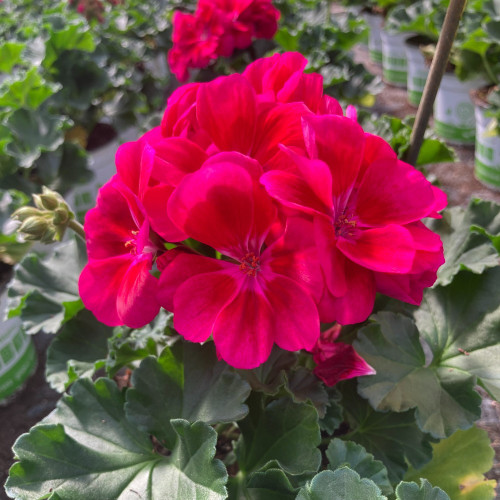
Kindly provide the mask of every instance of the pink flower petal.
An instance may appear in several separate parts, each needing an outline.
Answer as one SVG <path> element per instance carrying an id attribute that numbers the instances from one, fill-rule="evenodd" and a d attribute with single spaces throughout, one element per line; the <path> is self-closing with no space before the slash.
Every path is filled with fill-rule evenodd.
<path id="1" fill-rule="evenodd" d="M 152 176 L 157 180 L 176 187 L 186 175 L 199 169 L 207 158 L 207 154 L 195 143 L 185 138 L 179 137 L 166 138 L 154 145 L 155 155 Z"/>
<path id="2" fill-rule="evenodd" d="M 252 369 L 263 363 L 269 356 L 274 342 L 275 328 L 274 318 L 277 313 L 272 309 L 263 293 L 248 285 L 243 287 L 229 304 L 225 306 L 217 318 L 213 334 L 218 353 L 227 363 L 236 368 L 243 369 Z M 257 285 L 254 279 L 251 284 Z"/>
<path id="3" fill-rule="evenodd" d="M 177 227 L 172 221 L 168 215 L 167 210 L 167 205 L 171 195 L 176 188 L 162 183 L 147 190 L 143 201 L 151 226 L 156 233 L 168 242 L 178 242 L 187 239 L 187 234 Z"/>
<path id="4" fill-rule="evenodd" d="M 197 117 L 202 127 L 209 133 L 217 147 L 222 151 L 235 151 L 248 154 L 252 145 L 256 128 L 256 96 L 254 90 L 245 78 L 237 74 L 224 77 L 220 77 L 213 81 L 202 85 L 198 93 L 197 102 Z"/>
<path id="5" fill-rule="evenodd" d="M 346 117 L 334 115 L 322 115 L 320 116 L 308 116 L 303 119 L 304 134 L 307 150 L 311 158 L 318 158 L 328 164 L 335 182 L 332 183 L 332 195 L 344 207 L 357 178 L 364 151 L 365 135 L 359 124 Z"/>
<path id="6" fill-rule="evenodd" d="M 219 260 L 187 252 L 177 248 L 167 252 L 161 258 L 162 262 L 169 261 L 166 265 L 162 264 L 162 273 L 160 277 L 157 295 L 158 302 L 168 311 L 173 311 L 174 307 L 174 296 L 178 288 L 190 278 L 196 275 L 215 272 L 225 269 L 229 264 Z"/>
<path id="7" fill-rule="evenodd" d="M 405 224 L 415 221 L 427 216 L 434 209 L 435 201 L 432 187 L 423 174 L 410 165 L 398 160 L 377 160 L 368 167 L 360 184 L 358 194 L 357 202 L 355 210 L 360 220 L 365 224 L 376 227 L 387 224 Z"/>
<path id="8" fill-rule="evenodd" d="M 302 349 L 311 350 L 319 336 L 319 320 L 317 308 L 313 300 L 306 290 L 288 277 L 266 273 L 263 286 L 267 300 L 273 312 L 274 324 L 274 342 L 280 347 L 286 350 L 294 351 Z"/>
<path id="9" fill-rule="evenodd" d="M 117 296 L 117 311 L 119 316 L 124 324 L 132 328 L 140 328 L 151 322 L 159 312 L 160 306 L 156 299 L 156 289 L 159 281 L 153 276 L 149 272 L 152 266 L 152 254 L 146 255 L 136 256 L 136 257 L 123 275 L 121 275 L 121 282 Z"/>
<path id="10" fill-rule="evenodd" d="M 174 297 L 174 328 L 186 339 L 193 342 L 204 342 L 213 334 L 216 339 L 215 322 L 227 305 L 232 302 L 240 287 L 240 282 L 230 273 L 225 270 L 194 275 L 183 283 L 176 291 Z M 252 323 L 252 318 L 239 318 L 236 311 L 232 318 L 232 328 L 236 330 L 236 322 Z M 238 332 L 238 335 L 244 336 L 244 332 Z M 229 330 L 226 335 L 232 335 Z M 246 341 L 242 339 L 242 346 Z M 220 351 L 220 346 L 215 342 Z M 218 331 L 221 331 L 218 324 Z M 229 326 L 224 324 L 224 328 Z M 239 337 L 235 339 L 237 343 Z"/>
<path id="11" fill-rule="evenodd" d="M 351 345 L 339 342 L 331 345 L 326 359 L 320 360 L 314 355 L 314 360 L 318 363 L 314 371 L 315 375 L 323 381 L 328 386 L 332 386 L 340 381 L 360 376 L 372 375 L 376 373 L 374 369 L 357 353 Z"/>
<path id="12" fill-rule="evenodd" d="M 350 238 L 339 237 L 337 244 L 337 248 L 347 257 L 361 266 L 365 267 L 374 271 L 397 273 L 407 273 L 412 268 L 413 260 L 415 256 L 415 250 L 412 237 L 408 230 L 403 227 L 395 225 L 389 225 L 382 228 L 378 228 L 361 231 L 358 231 L 357 236 Z"/>
<path id="13" fill-rule="evenodd" d="M 322 298 L 318 305 L 321 322 L 330 322 L 337 321 L 343 325 L 359 323 L 366 320 L 373 310 L 376 292 L 373 272 L 372 272 L 347 260 L 345 262 L 345 275 L 347 279 L 346 292 L 343 296 L 337 297 L 330 293 L 326 287 Z"/>
<path id="14" fill-rule="evenodd" d="M 219 164 L 210 164 L 203 167 L 198 171 L 185 177 L 170 198 L 168 205 L 168 213 L 174 224 L 191 237 L 216 249 L 224 254 L 238 259 L 249 251 L 248 244 L 253 232 L 254 204 L 254 187 L 255 183 L 247 171 L 241 167 L 224 162 Z M 251 250 L 259 252 L 260 248 Z"/>

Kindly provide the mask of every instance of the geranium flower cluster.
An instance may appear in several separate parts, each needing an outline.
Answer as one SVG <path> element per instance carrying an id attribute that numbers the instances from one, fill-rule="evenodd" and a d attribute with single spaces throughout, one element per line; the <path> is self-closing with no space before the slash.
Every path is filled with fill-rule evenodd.
<path id="1" fill-rule="evenodd" d="M 191 14 L 178 11 L 173 14 L 173 46 L 168 55 L 168 61 L 172 71 L 180 81 L 185 82 L 189 77 L 189 68 L 206 68 L 211 61 L 220 57 L 230 57 L 236 49 L 244 49 L 250 46 L 253 39 L 272 39 L 277 30 L 277 22 L 280 16 L 279 11 L 272 5 L 271 0 L 199 0 L 195 13 Z"/>
<path id="2" fill-rule="evenodd" d="M 323 94 L 321 75 L 303 73 L 307 61 L 299 53 L 288 53 L 258 60 L 240 74 L 222 77 L 208 83 L 192 83 L 177 89 L 169 99 L 162 123 L 135 142 L 122 144 L 116 155 L 117 174 L 100 190 L 96 207 L 87 213 L 85 224 L 89 260 L 81 275 L 79 285 L 84 304 L 105 324 L 140 327 L 152 321 L 162 307 L 174 313 L 174 328 L 189 341 L 203 342 L 212 337 L 220 357 L 236 368 L 254 368 L 267 359 L 274 343 L 286 350 L 314 349 L 320 336 L 320 322 L 354 323 L 364 321 L 373 309 L 376 291 L 416 305 L 421 301 L 423 289 L 434 283 L 437 269 L 444 262 L 441 240 L 420 221 L 425 217 L 436 217 L 447 201 L 443 192 L 430 184 L 418 170 L 399 160 L 389 145 L 379 137 L 364 132 L 351 108 L 345 117 L 337 100 Z M 318 362 L 331 356 L 321 355 L 325 342 L 334 342 L 337 334 L 325 338 L 315 349 Z"/>

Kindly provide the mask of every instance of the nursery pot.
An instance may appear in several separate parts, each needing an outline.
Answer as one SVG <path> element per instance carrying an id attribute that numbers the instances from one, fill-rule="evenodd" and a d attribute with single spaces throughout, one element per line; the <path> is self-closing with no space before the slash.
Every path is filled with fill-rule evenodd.
<path id="1" fill-rule="evenodd" d="M 475 175 L 478 180 L 487 186 L 495 190 L 500 191 L 500 135 L 489 136 L 486 131 L 492 119 L 491 117 L 486 116 L 487 108 L 476 100 L 475 101 L 476 135 L 475 150 Z"/>
<path id="2" fill-rule="evenodd" d="M 66 198 L 70 206 L 73 210 L 78 220 L 83 222 L 86 212 L 95 206 L 98 191 L 116 172 L 115 159 L 115 155 L 118 148 L 123 142 L 135 140 L 140 135 L 135 127 L 131 127 L 118 137 L 113 139 L 102 147 L 90 152 L 90 168 L 94 175 L 91 181 L 72 190 Z"/>
<path id="3" fill-rule="evenodd" d="M 24 332 L 20 318 L 16 317 L 10 319 L 4 320 L 6 313 L 6 291 L 0 295 L 0 313 L 2 320 L 0 323 L 0 404 L 7 402 L 8 398 L 24 387 L 24 383 L 34 371 L 36 367 L 36 352 L 31 337 Z"/>
<path id="4" fill-rule="evenodd" d="M 420 46 L 423 41 L 422 37 L 412 37 L 406 41 L 405 46 L 407 61 L 407 86 L 408 92 L 407 96 L 409 104 L 415 107 L 419 106 L 425 85 L 429 72 L 429 68 L 421 51 L 420 50 Z"/>
<path id="5" fill-rule="evenodd" d="M 392 34 L 382 30 L 381 34 L 382 42 L 382 56 L 383 78 L 386 83 L 397 87 L 406 88 L 407 84 L 407 63 L 405 47 L 405 41 L 409 35 L 405 33 Z"/>
<path id="6" fill-rule="evenodd" d="M 381 32 L 383 21 L 382 15 L 365 12 L 363 16 L 369 27 L 369 36 L 368 43 L 369 55 L 371 60 L 376 63 L 382 63 L 382 47 Z"/>
<path id="7" fill-rule="evenodd" d="M 473 145 L 475 141 L 475 128 L 474 107 L 470 98 L 469 91 L 482 85 L 482 80 L 475 79 L 462 82 L 452 73 L 448 73 L 444 75 L 434 103 L 434 130 L 440 137 L 453 144 Z"/>

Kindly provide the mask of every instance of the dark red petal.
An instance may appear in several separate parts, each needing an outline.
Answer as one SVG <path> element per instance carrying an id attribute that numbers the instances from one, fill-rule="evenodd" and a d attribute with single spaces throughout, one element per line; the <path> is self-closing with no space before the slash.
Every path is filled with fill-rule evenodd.
<path id="1" fill-rule="evenodd" d="M 247 80 L 240 75 L 235 74 L 228 76 L 220 77 L 213 81 L 202 85 L 198 93 L 197 102 L 197 118 L 202 127 L 207 131 L 218 148 L 222 151 L 236 151 L 246 154 L 250 152 L 253 142 L 256 128 L 257 104 L 255 92 Z"/>
<path id="2" fill-rule="evenodd" d="M 337 247 L 346 257 L 362 266 L 375 271 L 397 273 L 406 273 L 412 268 L 415 251 L 413 240 L 408 230 L 401 226 L 393 225 L 389 225 L 382 228 L 371 229 L 358 232 L 357 236 L 351 239 L 340 237 L 337 241 Z"/>
<path id="3" fill-rule="evenodd" d="M 370 226 L 378 226 L 388 224 L 405 224 L 419 220 L 431 213 L 436 203 L 432 187 L 423 174 L 410 165 L 398 160 L 377 160 L 368 167 L 360 183 L 355 211 L 361 221 Z"/>
<path id="4" fill-rule="evenodd" d="M 224 309 L 238 293 L 240 282 L 229 272 L 223 270 L 193 276 L 183 283 L 176 291 L 174 297 L 174 328 L 188 340 L 194 342 L 205 342 L 213 333 L 215 341 L 216 334 L 214 325 L 218 317 Z M 233 318 L 235 324 L 240 318 Z"/>

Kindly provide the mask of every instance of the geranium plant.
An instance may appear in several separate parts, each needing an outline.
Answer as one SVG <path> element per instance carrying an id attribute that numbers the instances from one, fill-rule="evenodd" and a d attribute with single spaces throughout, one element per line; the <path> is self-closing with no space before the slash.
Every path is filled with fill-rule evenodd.
<path id="1" fill-rule="evenodd" d="M 133 498 L 374 499 L 454 498 L 465 487 L 482 498 L 493 498 L 494 481 L 483 480 L 493 455 L 486 434 L 473 426 L 480 414 L 480 397 L 474 388 L 478 383 L 494 397 L 499 397 L 497 352 L 500 317 L 498 248 L 500 206 L 474 201 L 469 208 L 445 211 L 446 196 L 416 169 L 400 160 L 386 141 L 361 129 L 352 106 L 344 112 L 336 100 L 324 94 L 321 75 L 303 72 L 307 61 L 297 52 L 257 60 L 242 73 L 180 87 L 170 96 L 161 125 L 117 150 L 115 175 L 101 190 L 81 229 L 61 197 L 47 190 L 37 200 L 37 208 L 17 211 L 15 216 L 35 234 L 37 222 L 45 233 L 73 227 L 84 239 L 67 242 L 46 258 L 24 258 L 9 286 L 10 314 L 20 316 L 27 331 L 58 333 L 48 352 L 47 380 L 64 394 L 55 411 L 17 440 L 6 490 L 10 498 L 35 499 Z"/>

